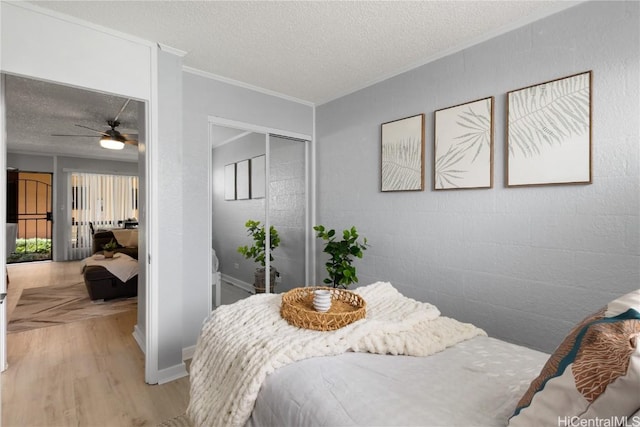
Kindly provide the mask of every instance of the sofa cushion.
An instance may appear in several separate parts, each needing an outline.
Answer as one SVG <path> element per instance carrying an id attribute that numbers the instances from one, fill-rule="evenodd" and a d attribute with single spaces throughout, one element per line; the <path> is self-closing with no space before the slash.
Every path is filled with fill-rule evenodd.
<path id="1" fill-rule="evenodd" d="M 582 321 L 571 331 L 552 355 L 520 401 L 509 423 L 509 426 L 558 425 L 559 420 L 571 420 L 580 419 L 591 420 L 630 416 L 640 408 L 640 289 L 615 300 Z"/>

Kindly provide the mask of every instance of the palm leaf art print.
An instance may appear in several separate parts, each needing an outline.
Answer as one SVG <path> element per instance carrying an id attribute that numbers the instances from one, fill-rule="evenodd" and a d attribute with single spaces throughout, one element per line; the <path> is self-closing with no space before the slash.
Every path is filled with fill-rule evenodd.
<path id="1" fill-rule="evenodd" d="M 493 97 L 487 98 L 440 110 L 435 112 L 434 178 L 434 190 L 461 188 L 490 188 L 492 184 L 493 110 Z"/>
<path id="2" fill-rule="evenodd" d="M 591 137 L 590 127 L 591 105 L 591 71 L 513 91 L 508 93 L 508 151 L 507 155 L 508 169 L 508 185 L 515 185 L 590 182 L 591 176 Z"/>
<path id="3" fill-rule="evenodd" d="M 424 114 L 382 124 L 381 129 L 381 191 L 398 191 L 423 190 L 424 174 L 423 150 L 424 146 Z"/>

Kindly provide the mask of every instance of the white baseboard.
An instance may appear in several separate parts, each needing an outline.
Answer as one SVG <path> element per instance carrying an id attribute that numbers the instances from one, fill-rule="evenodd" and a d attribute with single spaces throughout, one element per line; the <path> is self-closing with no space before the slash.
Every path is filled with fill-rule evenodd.
<path id="1" fill-rule="evenodd" d="M 228 275 L 224 274 L 221 275 L 222 280 L 253 294 L 255 291 L 253 284 L 248 283 Z"/>
<path id="2" fill-rule="evenodd" d="M 194 345 L 182 349 L 182 360 L 184 361 L 190 359 L 192 359 L 195 352 L 195 350 L 196 346 Z"/>
<path id="3" fill-rule="evenodd" d="M 140 329 L 138 324 L 137 323 L 134 327 L 133 333 L 132 334 L 136 342 L 141 350 L 144 355 L 145 353 L 145 338 L 144 334 L 141 329 Z"/>
<path id="4" fill-rule="evenodd" d="M 157 376 L 158 380 L 158 384 L 163 384 L 185 377 L 189 375 L 186 369 L 186 366 L 183 361 L 182 363 L 158 371 Z"/>

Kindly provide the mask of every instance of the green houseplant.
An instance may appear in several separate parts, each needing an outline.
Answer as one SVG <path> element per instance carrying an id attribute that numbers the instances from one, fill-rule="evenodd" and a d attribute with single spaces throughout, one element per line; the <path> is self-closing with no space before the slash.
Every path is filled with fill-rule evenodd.
<path id="1" fill-rule="evenodd" d="M 113 238 L 109 242 L 103 245 L 103 253 L 106 259 L 107 258 L 112 258 L 114 255 L 115 250 L 118 248 L 118 245 Z"/>
<path id="2" fill-rule="evenodd" d="M 247 259 L 252 259 L 262 266 L 256 269 L 254 280 L 254 287 L 257 293 L 264 293 L 266 285 L 265 275 L 266 265 L 266 258 L 265 243 L 266 237 L 265 226 L 261 225 L 260 221 L 248 220 L 245 224 L 249 236 L 253 238 L 253 246 L 246 245 L 238 247 L 237 251 Z M 270 248 L 269 253 L 270 261 L 274 260 L 272 254 L 274 249 L 278 247 L 280 243 L 280 239 L 277 231 L 274 226 L 270 226 Z M 270 268 L 270 289 L 272 293 L 275 286 L 275 279 L 278 274 L 277 270 L 272 265 Z"/>
<path id="3" fill-rule="evenodd" d="M 327 230 L 321 225 L 317 225 L 313 227 L 317 233 L 317 237 L 326 241 L 323 252 L 329 254 L 330 258 L 325 264 L 329 277 L 324 279 L 323 282 L 334 287 L 348 288 L 350 284 L 359 282 L 356 273 L 356 268 L 352 265 L 354 257 L 363 258 L 363 251 L 367 249 L 367 239 L 363 238 L 362 244 L 358 240 L 359 236 L 355 226 L 343 231 L 342 240 L 336 240 L 336 233 L 334 229 Z"/>

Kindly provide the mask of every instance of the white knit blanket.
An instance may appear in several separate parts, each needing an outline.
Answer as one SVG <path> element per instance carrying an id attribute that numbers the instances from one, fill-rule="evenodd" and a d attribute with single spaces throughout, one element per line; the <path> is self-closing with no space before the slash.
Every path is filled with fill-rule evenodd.
<path id="1" fill-rule="evenodd" d="M 302 329 L 289 325 L 280 315 L 281 295 L 273 294 L 255 295 L 231 305 L 219 306 L 206 320 L 200 335 L 190 369 L 190 402 L 187 413 L 195 426 L 242 426 L 249 418 L 262 383 L 268 375 L 280 367 L 306 358 L 341 354 L 350 351 L 398 355 L 425 356 L 441 351 L 454 344 L 485 333 L 474 326 L 443 317 L 435 306 L 402 296 L 390 283 L 379 282 L 356 290 L 367 302 L 366 318 L 335 331 L 325 332 Z"/>

